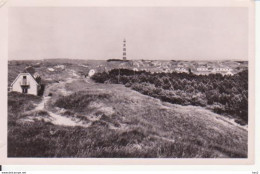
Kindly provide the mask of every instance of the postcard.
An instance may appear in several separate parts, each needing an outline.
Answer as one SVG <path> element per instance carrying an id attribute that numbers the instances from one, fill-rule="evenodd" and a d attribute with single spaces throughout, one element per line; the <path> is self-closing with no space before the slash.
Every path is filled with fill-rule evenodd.
<path id="1" fill-rule="evenodd" d="M 1 102 L 0 161 L 4 164 L 149 164 L 233 164 L 247 165 L 254 163 L 254 60 L 254 1 L 197 1 L 159 1 L 142 1 L 138 2 L 124 1 L 114 1 L 101 3 L 88 1 L 82 2 L 63 1 L 63 3 L 54 3 L 16 1 L 2 2 L 1 22 L 4 26 L 1 30 L 2 37 L 1 46 L 2 53 L 1 66 L 2 75 Z"/>

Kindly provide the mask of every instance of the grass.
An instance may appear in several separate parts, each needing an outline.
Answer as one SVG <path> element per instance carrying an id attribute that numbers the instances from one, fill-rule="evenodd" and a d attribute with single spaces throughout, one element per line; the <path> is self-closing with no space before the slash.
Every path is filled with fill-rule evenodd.
<path id="1" fill-rule="evenodd" d="M 238 128 L 234 125 L 224 122 L 216 121 L 216 117 L 221 115 L 216 114 L 199 107 L 188 107 L 163 103 L 156 99 L 142 95 L 136 92 L 126 88 L 120 85 L 96 84 L 94 88 L 89 86 L 89 88 L 85 86 L 80 82 L 82 86 L 81 90 L 85 89 L 85 91 L 80 91 L 80 86 L 76 87 L 79 91 L 68 96 L 60 98 L 54 105 L 63 108 L 75 115 L 80 115 L 84 118 L 95 115 L 101 115 L 100 119 L 93 121 L 90 127 L 83 130 L 94 129 L 93 136 L 100 135 L 104 140 L 98 140 L 99 148 L 100 152 L 96 152 L 95 157 L 106 157 L 106 155 L 111 155 L 108 157 L 118 157 L 118 153 L 122 155 L 121 157 L 179 157 L 183 158 L 188 157 L 204 158 L 209 157 L 247 157 L 247 131 Z M 112 112 L 102 112 L 102 108 L 112 108 Z M 77 84 L 69 85 L 71 91 Z M 96 107 L 98 102 L 100 107 L 93 108 L 93 102 Z M 130 152 L 123 155 L 121 150 Z M 101 142 L 108 144 L 105 148 Z M 90 140 L 95 142 L 99 137 Z M 116 129 L 110 129 L 111 124 Z M 96 151 L 91 148 L 91 152 Z M 102 155 L 98 154 L 102 152 Z"/>
<path id="2" fill-rule="evenodd" d="M 108 99 L 109 96 L 106 94 L 88 94 L 90 93 L 83 91 L 85 92 L 78 92 L 73 94 L 68 97 L 67 96 L 61 97 L 56 101 L 55 105 L 58 107 L 66 109 L 70 109 L 70 110 L 79 112 L 79 113 L 83 112 L 87 109 L 89 109 L 88 107 L 92 101 L 98 101 L 106 99 Z"/>
<path id="3" fill-rule="evenodd" d="M 44 121 L 36 120 L 31 123 L 18 123 L 9 125 L 8 138 L 8 156 L 11 157 L 109 157 L 114 157 L 173 158 L 200 158 L 231 157 L 235 158 L 247 156 L 247 132 L 238 128 L 233 125 L 225 125 L 225 123 L 214 121 L 215 114 L 209 113 L 200 108 L 194 107 L 189 108 L 182 106 L 172 105 L 167 103 L 163 104 L 158 100 L 145 96 L 119 85 L 113 85 L 106 91 L 104 90 L 96 91 L 97 88 L 87 91 L 77 92 L 61 99 L 67 103 L 58 106 L 66 108 L 68 112 L 87 118 L 97 112 L 102 115 L 99 120 L 93 121 L 88 128 L 58 126 Z M 91 108 L 93 102 L 101 102 L 103 107 L 111 107 L 115 111 L 112 115 L 107 115 L 96 109 Z M 82 97 L 87 98 L 81 103 L 67 107 L 70 102 L 74 102 Z M 22 107 L 18 107 L 20 111 L 27 107 L 27 104 Z M 10 117 L 14 120 L 18 120 L 18 117 Z M 106 86 L 98 86 L 99 90 Z M 9 114 L 16 115 L 10 111 Z M 111 129 L 112 124 L 115 128 Z M 80 108 L 78 111 L 74 108 Z M 34 98 L 38 101 L 38 97 Z"/>
<path id="4" fill-rule="evenodd" d="M 148 135 L 149 132 L 144 133 L 142 129 L 136 129 L 120 132 L 114 130 L 106 131 L 107 127 L 99 124 L 95 124 L 90 128 L 85 129 L 80 127 L 68 128 L 69 127 L 55 126 L 45 122 L 37 121 L 35 122 L 17 126 L 9 132 L 8 142 L 8 156 L 11 157 L 105 157 L 142 157 L 146 158 L 151 157 L 190 157 L 188 158 L 197 157 L 212 157 L 211 151 L 205 151 L 202 147 L 186 143 L 184 144 L 179 142 L 175 143 L 160 141 L 159 139 L 153 138 Z M 197 156 L 199 152 L 201 156 Z"/>
<path id="5" fill-rule="evenodd" d="M 9 116 L 8 119 L 12 121 L 19 119 L 19 116 L 22 116 L 25 111 L 28 111 L 33 109 L 37 103 L 40 103 L 41 99 L 41 97 L 28 94 L 24 94 L 16 92 L 11 92 L 9 93 L 8 94 L 8 112 Z"/>

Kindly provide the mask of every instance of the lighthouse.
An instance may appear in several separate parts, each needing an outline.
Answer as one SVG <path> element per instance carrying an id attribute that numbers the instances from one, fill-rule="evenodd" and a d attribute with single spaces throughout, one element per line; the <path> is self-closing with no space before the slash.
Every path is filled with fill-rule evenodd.
<path id="1" fill-rule="evenodd" d="M 123 42 L 123 60 L 124 60 L 128 59 L 126 57 L 126 39 L 124 39 Z"/>

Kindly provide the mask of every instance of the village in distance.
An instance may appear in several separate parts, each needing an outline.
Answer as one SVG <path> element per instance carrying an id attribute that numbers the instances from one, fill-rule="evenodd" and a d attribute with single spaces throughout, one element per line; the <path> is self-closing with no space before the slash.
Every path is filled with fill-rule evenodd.
<path id="1" fill-rule="evenodd" d="M 170 60 L 136 60 L 120 59 L 98 60 L 51 59 L 43 60 L 8 60 L 8 157 L 80 157 L 89 158 L 93 157 L 104 158 L 228 158 L 246 158 L 248 154 L 248 61 L 192 61 Z"/>

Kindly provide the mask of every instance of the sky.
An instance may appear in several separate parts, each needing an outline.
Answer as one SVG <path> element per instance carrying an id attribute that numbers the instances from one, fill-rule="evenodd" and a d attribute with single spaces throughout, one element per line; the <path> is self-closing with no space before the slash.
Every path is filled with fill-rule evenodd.
<path id="1" fill-rule="evenodd" d="M 198 60 L 248 60 L 248 9 L 244 7 L 11 7 L 9 11 L 8 55 L 9 59 L 23 60 L 28 59 L 64 58 L 81 59 L 103 59 L 122 58 L 123 46 L 123 39 L 126 39 L 127 55 L 127 59 L 157 59 Z"/>

